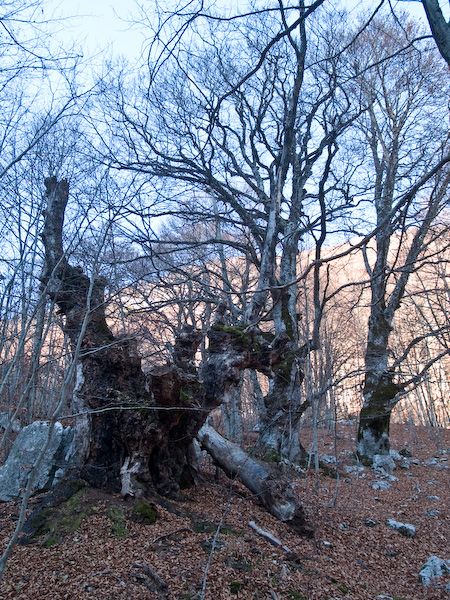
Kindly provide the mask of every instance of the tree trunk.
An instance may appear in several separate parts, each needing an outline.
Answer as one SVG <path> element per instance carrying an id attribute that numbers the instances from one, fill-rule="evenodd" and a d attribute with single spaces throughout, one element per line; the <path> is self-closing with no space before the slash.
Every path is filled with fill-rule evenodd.
<path id="1" fill-rule="evenodd" d="M 290 462 L 296 463 L 300 461 L 304 455 L 304 450 L 300 443 L 299 436 L 299 428 L 302 415 L 306 409 L 306 403 L 301 403 L 300 390 L 302 375 L 296 362 L 295 352 L 287 353 L 284 360 L 274 367 L 274 377 L 270 383 L 269 392 L 264 399 L 265 405 L 265 412 L 261 421 L 261 425 L 259 442 L 263 449 L 263 455 L 272 460 L 279 460 L 284 459 Z"/>
<path id="2" fill-rule="evenodd" d="M 310 403 L 301 401 L 301 386 L 304 376 L 300 366 L 304 361 L 306 353 L 306 346 L 299 346 L 296 286 L 291 286 L 280 292 L 273 292 L 273 312 L 275 327 L 277 334 L 276 340 L 283 341 L 283 353 L 281 358 L 273 367 L 273 376 L 269 386 L 269 393 L 264 397 L 265 410 L 261 420 L 261 426 L 259 442 L 265 455 L 273 460 L 284 460 L 294 463 L 299 463 L 306 454 L 300 443 L 299 436 L 300 419 Z M 291 262 L 297 258 L 292 249 Z M 288 274 L 292 273 L 293 265 Z"/>
<path id="3" fill-rule="evenodd" d="M 148 376 L 143 373 L 140 359 L 134 340 L 114 336 L 106 321 L 104 293 L 105 281 L 101 278 L 87 277 L 80 268 L 71 266 L 63 252 L 62 233 L 69 188 L 66 180 L 58 181 L 53 177 L 46 180 L 47 202 L 43 232 L 46 262 L 42 278 L 47 293 L 57 305 L 65 319 L 64 328 L 69 338 L 77 365 L 77 378 L 73 402 L 74 413 L 79 415 L 75 430 L 78 443 L 74 460 L 78 473 L 93 486 L 122 492 L 123 496 L 138 496 L 154 492 L 175 497 L 183 487 L 194 483 L 196 472 L 195 453 L 192 443 L 211 410 L 219 406 L 227 396 L 239 383 L 244 369 L 253 367 L 271 377 L 274 365 L 282 361 L 285 343 L 254 328 L 246 329 L 227 326 L 225 320 L 226 307 L 219 306 L 215 320 L 208 333 L 209 342 L 206 360 L 198 372 L 194 359 L 201 340 L 200 332 L 187 325 L 175 340 L 172 363 L 152 370 Z"/>
<path id="4" fill-rule="evenodd" d="M 423 4 L 430 27 L 432 33 L 437 46 L 441 55 L 446 61 L 450 68 L 450 22 L 447 22 L 439 4 L 438 0 L 422 0 L 422 4 Z"/>
<path id="5" fill-rule="evenodd" d="M 226 438 L 231 441 L 238 442 L 242 442 L 243 434 L 243 428 L 242 409 L 241 398 L 243 383 L 243 373 L 241 371 L 239 383 L 230 389 L 223 401 L 222 406 L 223 431 Z"/>
<path id="6" fill-rule="evenodd" d="M 397 401 L 396 396 L 401 390 L 401 386 L 393 382 L 394 374 L 389 371 L 388 364 L 388 341 L 391 328 L 389 321 L 385 317 L 382 307 L 372 307 L 372 312 L 369 322 L 368 340 L 365 358 L 365 366 L 366 370 L 363 391 L 363 406 L 360 413 L 357 442 L 357 451 L 361 460 L 366 463 L 371 463 L 375 454 L 388 454 L 390 449 L 389 436 L 389 429 L 391 412 Z"/>
<path id="7" fill-rule="evenodd" d="M 47 192 L 47 206 L 42 237 L 45 248 L 46 265 L 42 278 L 49 296 L 54 300 L 65 319 L 64 327 L 74 353 L 78 352 L 77 378 L 72 409 L 79 415 L 75 427 L 77 439 L 76 458 L 81 476 L 92 485 L 118 491 L 130 496 L 144 494 L 150 489 L 175 497 L 183 486 L 193 482 L 195 475 L 191 443 L 213 405 L 206 405 L 204 396 L 199 395 L 199 382 L 193 360 L 200 341 L 200 334 L 192 328 L 186 327 L 175 342 L 173 364 L 153 371 L 148 376 L 143 373 L 135 342 L 126 338 L 114 336 L 107 323 L 105 315 L 104 289 L 106 282 L 101 278 L 87 277 L 80 268 L 70 265 L 63 251 L 62 230 L 69 189 L 67 181 L 50 178 L 45 181 Z"/>

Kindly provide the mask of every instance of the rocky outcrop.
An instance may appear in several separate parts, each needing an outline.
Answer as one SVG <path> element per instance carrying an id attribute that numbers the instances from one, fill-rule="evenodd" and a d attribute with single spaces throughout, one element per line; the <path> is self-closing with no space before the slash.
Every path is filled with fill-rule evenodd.
<path id="1" fill-rule="evenodd" d="M 35 421 L 21 430 L 16 439 L 5 463 L 0 469 L 0 501 L 9 501 L 18 498 L 27 484 L 31 472 L 33 471 L 33 491 L 48 489 L 61 478 L 65 471 L 71 454 L 72 431 L 69 427 L 65 428 L 61 423 L 57 422 L 52 426 L 46 421 Z M 45 453 L 41 453 L 45 447 Z"/>

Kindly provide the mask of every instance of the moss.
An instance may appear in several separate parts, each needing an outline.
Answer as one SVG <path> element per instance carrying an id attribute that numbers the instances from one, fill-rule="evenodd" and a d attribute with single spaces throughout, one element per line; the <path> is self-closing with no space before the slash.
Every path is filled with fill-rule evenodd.
<path id="1" fill-rule="evenodd" d="M 215 331 L 230 335 L 231 336 L 245 348 L 249 348 L 254 341 L 251 335 L 245 331 L 245 328 L 237 326 L 233 326 L 220 324 L 216 324 L 212 326 Z"/>
<path id="2" fill-rule="evenodd" d="M 150 502 L 146 500 L 138 500 L 134 505 L 132 511 L 132 518 L 136 521 L 143 524 L 150 525 L 155 523 L 157 519 L 158 515 L 155 505 Z"/>
<path id="3" fill-rule="evenodd" d="M 222 528 L 221 526 L 220 532 L 224 535 L 239 535 L 239 532 L 232 528 L 227 526 L 223 526 Z"/>
<path id="4" fill-rule="evenodd" d="M 208 533 L 215 534 L 217 530 L 218 524 L 211 521 L 199 521 L 191 520 L 193 531 L 197 533 Z M 225 535 L 239 535 L 239 532 L 231 527 L 226 525 L 222 525 L 220 529 L 220 534 Z"/>
<path id="5" fill-rule="evenodd" d="M 42 543 L 44 547 L 51 548 L 59 543 L 69 534 L 73 533 L 79 529 L 84 519 L 92 513 L 92 508 L 84 503 L 85 495 L 85 490 L 80 490 L 56 509 L 45 509 L 37 516 L 33 525 L 36 529 L 35 536 L 46 536 Z"/>
<path id="6" fill-rule="evenodd" d="M 123 509 L 119 507 L 115 507 L 111 506 L 107 511 L 107 515 L 111 522 L 111 531 L 114 536 L 120 539 L 126 538 L 128 531 L 126 524 L 125 514 Z"/>
<path id="7" fill-rule="evenodd" d="M 249 334 L 244 331 L 246 330 L 237 326 L 231 326 L 223 325 L 222 327 L 221 325 L 221 330 L 225 333 L 226 333 L 239 337 L 242 341 L 247 340 L 248 342 L 249 338 Z"/>
<path id="8" fill-rule="evenodd" d="M 192 524 L 192 529 L 193 529 L 195 533 L 215 533 L 217 529 L 217 524 L 216 526 L 213 522 L 207 521 L 193 521 Z"/>
<path id="9" fill-rule="evenodd" d="M 229 585 L 230 593 L 234 595 L 240 594 L 239 593 L 243 586 L 243 582 L 239 581 L 231 581 Z"/>
<path id="10" fill-rule="evenodd" d="M 51 509 L 44 509 L 38 513 L 31 521 L 31 526 L 35 532 L 35 536 L 38 536 L 44 533 L 48 532 L 49 521 L 52 517 L 55 512 Z"/>
<path id="11" fill-rule="evenodd" d="M 61 541 L 52 535 L 49 535 L 44 541 L 41 545 L 45 548 L 51 548 L 59 544 L 60 542 Z"/>
<path id="12" fill-rule="evenodd" d="M 266 462 L 273 463 L 279 463 L 281 459 L 280 454 L 279 452 L 274 449 L 269 449 L 264 452 L 264 453 L 262 457 L 262 460 Z"/>
<path id="13" fill-rule="evenodd" d="M 193 381 L 188 387 L 181 387 L 179 394 L 180 401 L 184 404 L 191 404 L 193 400 L 197 397 L 201 391 L 200 386 L 195 384 Z"/>
<path id="14" fill-rule="evenodd" d="M 347 585 L 341 583 L 337 585 L 337 589 L 342 593 L 345 595 L 350 591 Z"/>
<path id="15" fill-rule="evenodd" d="M 189 403 L 192 399 L 192 391 L 185 388 L 181 388 L 180 391 L 179 396 L 180 400 L 183 404 L 185 403 Z"/>

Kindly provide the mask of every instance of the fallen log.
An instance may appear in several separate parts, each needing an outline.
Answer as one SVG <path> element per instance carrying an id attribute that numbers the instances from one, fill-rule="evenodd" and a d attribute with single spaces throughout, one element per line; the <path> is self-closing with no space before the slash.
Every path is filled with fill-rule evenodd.
<path id="1" fill-rule="evenodd" d="M 297 531 L 310 537 L 312 536 L 312 530 L 307 525 L 304 510 L 290 480 L 274 466 L 258 461 L 251 457 L 239 446 L 227 440 L 209 425 L 205 423 L 198 433 L 197 438 L 201 445 L 230 478 L 236 478 L 252 492 L 269 512 L 278 519 L 287 523 Z"/>

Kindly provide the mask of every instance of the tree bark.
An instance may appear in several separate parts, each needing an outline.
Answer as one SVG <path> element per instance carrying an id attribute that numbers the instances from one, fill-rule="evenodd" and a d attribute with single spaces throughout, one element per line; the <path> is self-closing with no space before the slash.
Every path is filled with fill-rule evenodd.
<path id="1" fill-rule="evenodd" d="M 441 9 L 438 0 L 421 0 L 436 44 L 441 55 L 446 61 L 450 68 L 450 22 L 447 22 Z"/>
<path id="2" fill-rule="evenodd" d="M 223 431 L 226 438 L 232 441 L 240 443 L 243 438 L 243 428 L 242 409 L 241 398 L 243 383 L 244 372 L 241 371 L 239 383 L 235 387 L 230 389 L 222 404 L 222 409 Z"/>
<path id="3" fill-rule="evenodd" d="M 372 305 L 368 331 L 368 338 L 365 359 L 365 366 L 366 370 L 363 391 L 363 406 L 360 413 L 359 420 L 357 442 L 357 452 L 362 462 L 371 463 L 375 454 L 388 454 L 390 449 L 389 434 L 390 418 L 392 410 L 397 402 L 396 396 L 401 390 L 401 386 L 393 382 L 394 373 L 390 372 L 388 365 L 389 349 L 388 343 L 392 327 L 387 317 L 383 299 L 378 296 L 378 302 Z"/>
<path id="4" fill-rule="evenodd" d="M 305 452 L 300 442 L 299 435 L 300 420 L 306 408 L 306 403 L 301 403 L 300 392 L 301 381 L 303 376 L 296 361 L 296 351 L 288 351 L 283 361 L 274 368 L 274 376 L 270 384 L 269 391 L 264 399 L 265 411 L 261 421 L 260 435 L 259 442 L 263 450 L 263 455 L 272 460 L 286 460 L 293 463 L 299 462 L 304 456 Z"/>

